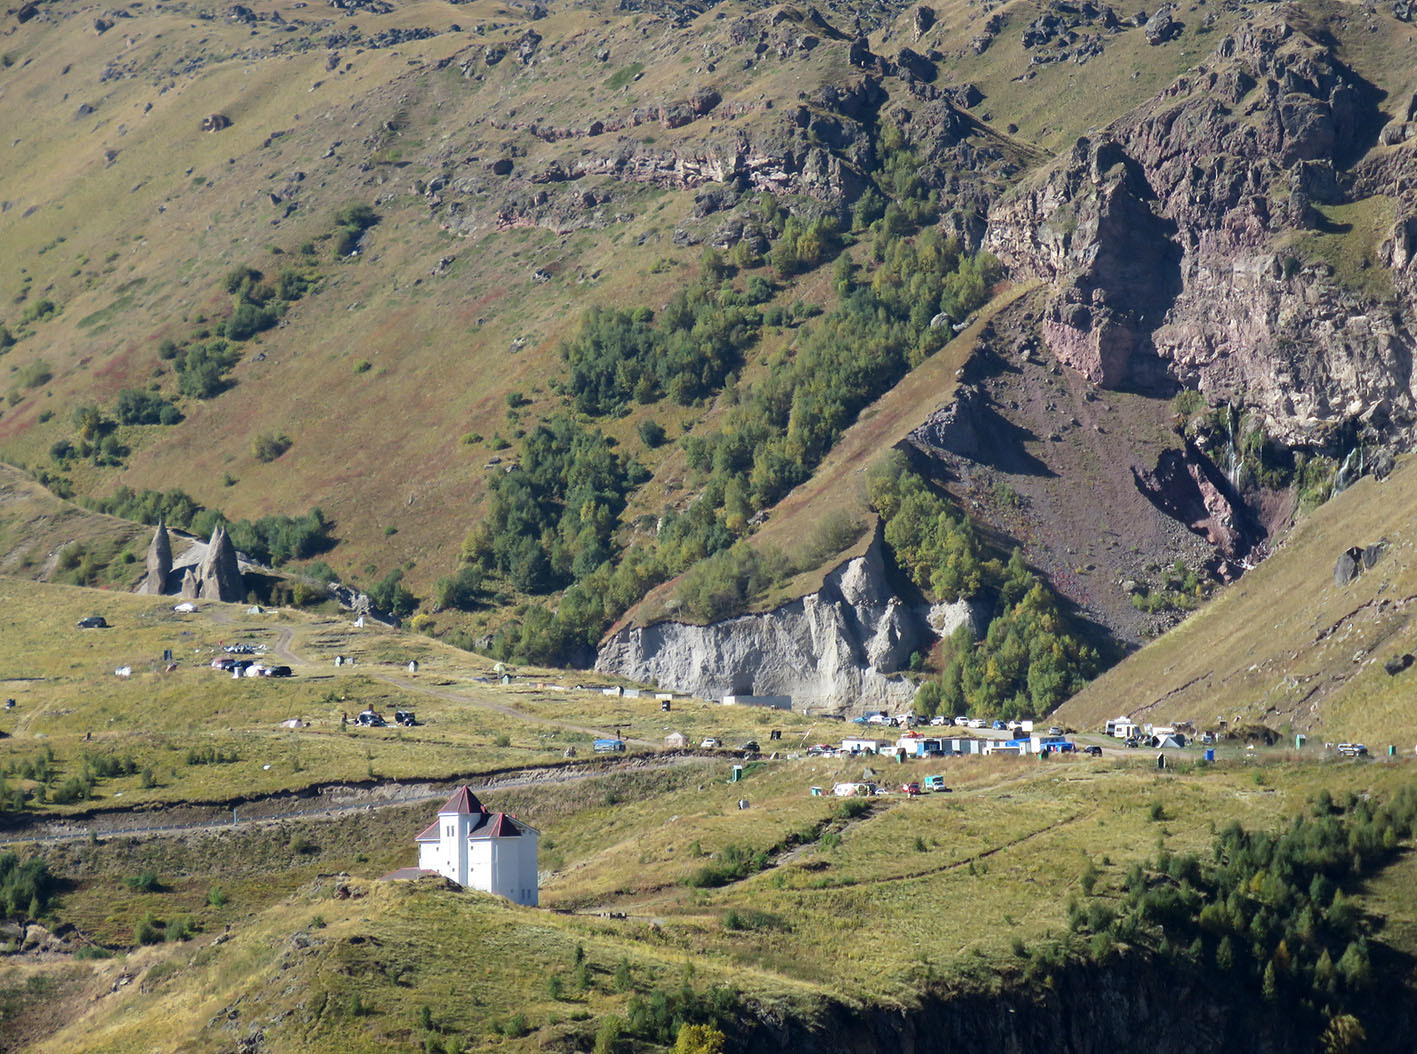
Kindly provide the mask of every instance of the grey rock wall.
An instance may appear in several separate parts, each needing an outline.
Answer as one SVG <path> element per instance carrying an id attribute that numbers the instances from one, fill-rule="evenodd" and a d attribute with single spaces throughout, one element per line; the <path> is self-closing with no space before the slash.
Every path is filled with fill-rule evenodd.
<path id="1" fill-rule="evenodd" d="M 914 685 L 899 674 L 912 652 L 932 636 L 924 613 L 901 601 L 888 583 L 879 532 L 865 553 L 828 572 L 818 591 L 764 613 L 746 615 L 703 626 L 670 621 L 623 629 L 604 641 L 597 656 L 596 670 L 709 699 L 729 694 L 790 695 L 796 710 L 812 707 L 855 713 L 873 709 L 906 707 L 914 696 Z"/>

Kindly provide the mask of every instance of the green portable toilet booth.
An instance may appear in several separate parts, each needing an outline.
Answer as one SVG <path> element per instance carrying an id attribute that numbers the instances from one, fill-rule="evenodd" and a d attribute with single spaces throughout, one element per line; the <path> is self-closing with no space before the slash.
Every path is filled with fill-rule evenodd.
<path id="1" fill-rule="evenodd" d="M 1303 749 L 1306 743 L 1307 738 L 1306 734 L 1296 734 L 1295 739 L 1295 745 L 1296 749 Z"/>
<path id="2" fill-rule="evenodd" d="M 1396 757 L 1396 749 L 1395 745 L 1389 745 L 1388 750 L 1388 757 Z"/>
<path id="3" fill-rule="evenodd" d="M 732 768 L 732 774 L 730 782 L 739 782 L 743 777 L 743 765 L 735 764 Z"/>

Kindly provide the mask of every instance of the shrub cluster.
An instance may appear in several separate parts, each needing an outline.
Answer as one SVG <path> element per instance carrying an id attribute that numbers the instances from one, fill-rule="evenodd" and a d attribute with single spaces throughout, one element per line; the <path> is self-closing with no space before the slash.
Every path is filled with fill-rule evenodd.
<path id="1" fill-rule="evenodd" d="M 658 316 L 646 306 L 630 311 L 595 307 L 586 313 L 577 336 L 560 349 L 571 373 L 566 385 L 578 410 L 595 415 L 616 414 L 628 408 L 631 399 L 646 404 L 666 396 L 685 406 L 715 390 L 740 360 L 742 350 L 752 342 L 762 321 L 759 312 L 735 302 L 733 290 L 702 281 L 676 295 Z"/>
<path id="2" fill-rule="evenodd" d="M 87 508 L 151 525 L 163 520 L 171 527 L 187 530 L 199 535 L 208 535 L 220 524 L 224 524 L 234 546 L 258 562 L 279 565 L 294 559 L 308 559 L 333 547 L 332 524 L 317 506 L 303 516 L 268 515 L 257 520 L 230 521 L 219 510 L 207 509 L 180 489 L 164 492 L 151 490 L 135 491 L 124 484 L 108 498 L 81 500 Z"/>
<path id="3" fill-rule="evenodd" d="M 335 229 L 333 247 L 335 257 L 348 257 L 357 250 L 359 241 L 364 232 L 379 222 L 379 216 L 370 206 L 357 203 L 352 203 L 339 209 L 334 216 Z"/>
<path id="4" fill-rule="evenodd" d="M 503 573 L 516 588 L 528 593 L 543 593 L 589 575 L 613 556 L 612 535 L 628 492 L 648 477 L 640 465 L 615 453 L 609 440 L 597 429 L 582 425 L 566 415 L 556 415 L 536 426 L 522 441 L 520 461 L 514 470 L 493 478 L 488 514 L 469 539 L 465 548 L 473 563 Z"/>
<path id="5" fill-rule="evenodd" d="M 884 536 L 897 561 L 925 593 L 944 600 L 970 599 L 992 612 L 982 640 L 975 642 L 971 627 L 962 625 L 948 641 L 941 680 L 926 682 L 917 696 L 916 710 L 923 715 L 967 712 L 981 717 L 1036 716 L 1053 708 L 1082 686 L 1098 667 L 1098 655 L 1070 626 L 1049 586 L 1029 569 L 1016 548 L 1005 565 L 987 552 L 968 520 L 907 467 L 901 454 L 885 460 L 868 478 L 868 496 L 884 522 Z"/>
<path id="6" fill-rule="evenodd" d="M 714 888 L 738 881 L 767 868 L 770 860 L 766 851 L 755 851 L 748 847 L 731 843 L 718 853 L 711 862 L 700 867 L 685 880 L 686 885 L 696 888 Z"/>
<path id="7" fill-rule="evenodd" d="M 120 391 L 116 398 L 114 413 L 119 423 L 125 425 L 149 425 L 154 424 L 175 425 L 184 418 L 178 408 L 156 391 L 128 388 Z"/>
<path id="8" fill-rule="evenodd" d="M 687 972 L 678 989 L 656 989 L 647 995 L 633 994 L 626 1005 L 624 1029 L 631 1035 L 647 1042 L 667 1047 L 675 1043 L 685 1025 L 707 1025 L 718 1031 L 720 1027 L 731 1025 L 735 1014 L 737 1001 L 732 991 L 725 987 L 715 986 L 702 993 L 694 989 L 690 976 Z"/>
<path id="9" fill-rule="evenodd" d="M 0 913 L 7 917 L 21 917 L 37 918 L 44 913 L 57 889 L 57 879 L 49 873 L 47 863 L 38 857 L 31 857 L 22 861 L 14 852 L 0 852 Z"/>

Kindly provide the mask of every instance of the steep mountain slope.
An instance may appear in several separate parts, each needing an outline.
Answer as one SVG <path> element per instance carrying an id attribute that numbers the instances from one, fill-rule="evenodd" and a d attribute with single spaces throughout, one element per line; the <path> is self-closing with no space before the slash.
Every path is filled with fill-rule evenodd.
<path id="1" fill-rule="evenodd" d="M 336 542 L 319 571 L 423 597 L 422 627 L 509 655 L 588 662 L 600 633 L 659 584 L 759 532 L 760 566 L 722 596 L 705 587 L 721 565 L 695 572 L 705 621 L 814 594 L 827 573 L 861 552 L 875 513 L 843 495 L 830 452 L 858 417 L 884 412 L 917 471 L 968 513 L 1001 563 L 1015 545 L 1105 651 L 1126 651 L 1264 557 L 1296 509 L 1411 443 L 1413 73 L 1382 42 L 1411 40 L 1405 13 L 1323 2 L 1150 12 L 1094 5 L 791 6 L 366 3 L 329 7 L 138 3 L 107 14 L 58 0 L 7 15 L 0 89 L 15 115 L 0 224 L 8 395 L 0 426 L 0 453 L 61 492 L 99 498 L 120 485 L 182 490 L 231 519 L 320 508 Z M 943 409 L 948 383 L 877 401 L 947 344 L 951 326 L 974 345 L 959 403 Z M 630 612 L 628 625 L 682 617 L 677 583 Z M 930 647 L 870 624 L 893 639 L 881 676 Z M 986 622 L 993 586 L 967 583 Z M 897 574 L 895 608 L 922 604 Z M 997 298 L 983 328 L 966 325 L 991 294 Z M 902 554 L 881 551 L 888 578 Z"/>
<path id="2" fill-rule="evenodd" d="M 1189 719 L 1201 727 L 1257 724 L 1303 732 L 1318 741 L 1363 740 L 1374 748 L 1394 742 L 1405 752 L 1413 739 L 1409 658 L 1417 645 L 1411 618 L 1413 588 L 1413 503 L 1417 494 L 1413 464 L 1409 458 L 1386 480 L 1363 479 L 1303 520 L 1267 560 L 1173 630 L 1098 679 L 1059 710 L 1059 718 L 1088 729 L 1122 713 L 1157 724 Z M 1354 547 L 1362 551 L 1343 574 L 1337 566 Z"/>

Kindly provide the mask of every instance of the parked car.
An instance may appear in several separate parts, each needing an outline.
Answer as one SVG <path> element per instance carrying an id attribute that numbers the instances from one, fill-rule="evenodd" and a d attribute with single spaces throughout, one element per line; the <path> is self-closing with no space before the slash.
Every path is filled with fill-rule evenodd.
<path id="1" fill-rule="evenodd" d="M 954 725 L 963 727 L 968 725 L 969 719 L 966 715 L 956 715 L 953 720 Z"/>
<path id="2" fill-rule="evenodd" d="M 1058 726 L 1050 726 L 1048 730 L 1047 734 L 1051 736 L 1060 736 L 1064 734 L 1063 729 Z"/>
<path id="3" fill-rule="evenodd" d="M 921 788 L 918 782 L 912 781 L 903 784 L 901 788 L 902 793 L 909 797 L 921 796 Z"/>
<path id="4" fill-rule="evenodd" d="M 1083 748 L 1083 753 L 1089 756 L 1096 757 L 1102 756 L 1102 747 L 1095 745 L 1088 745 Z"/>
<path id="5" fill-rule="evenodd" d="M 929 724 L 932 726 L 942 726 L 946 724 L 947 718 L 942 715 L 936 715 L 931 718 Z"/>
<path id="6" fill-rule="evenodd" d="M 986 727 L 986 723 L 984 719 L 980 718 L 975 718 L 969 721 L 969 727 L 973 729 L 982 729 Z"/>
<path id="7" fill-rule="evenodd" d="M 992 723 L 992 729 L 997 730 L 1004 730 L 1006 726 L 1004 722 L 999 719 L 995 719 Z"/>
<path id="8" fill-rule="evenodd" d="M 714 737 L 706 737 L 701 743 L 701 749 L 720 749 L 723 745 L 721 739 Z"/>
<path id="9" fill-rule="evenodd" d="M 90 615 L 79 620 L 77 624 L 77 628 L 108 628 L 108 624 L 103 616 L 97 615 Z"/>
<path id="10" fill-rule="evenodd" d="M 412 727 L 418 724 L 414 711 L 396 709 L 394 714 L 395 724 L 406 727 Z"/>
<path id="11" fill-rule="evenodd" d="M 265 668 L 264 675 L 270 677 L 289 677 L 293 676 L 293 671 L 289 666 L 283 665 L 274 665 Z"/>
<path id="12" fill-rule="evenodd" d="M 371 710 L 365 710 L 358 715 L 355 722 L 356 725 L 368 727 L 386 727 L 387 723 L 383 716 Z"/>
<path id="13" fill-rule="evenodd" d="M 758 753 L 760 750 L 758 742 L 755 740 L 749 740 L 742 745 L 741 750 L 746 753 Z"/>
<path id="14" fill-rule="evenodd" d="M 1137 737 L 1134 736 L 1129 738 L 1125 741 L 1125 745 L 1130 748 L 1139 748 L 1141 740 Z"/>

